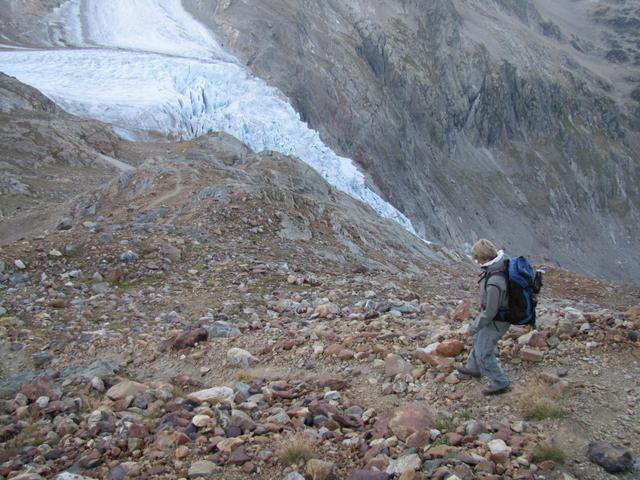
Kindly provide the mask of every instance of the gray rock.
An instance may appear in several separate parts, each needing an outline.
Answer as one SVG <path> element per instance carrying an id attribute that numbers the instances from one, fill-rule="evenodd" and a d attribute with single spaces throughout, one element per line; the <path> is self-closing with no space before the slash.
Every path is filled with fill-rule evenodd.
<path id="1" fill-rule="evenodd" d="M 41 368 L 51 362 L 54 357 L 52 353 L 45 351 L 41 351 L 43 352 L 38 352 L 32 355 L 32 358 L 35 368 Z"/>
<path id="2" fill-rule="evenodd" d="M 232 337 L 236 337 L 241 335 L 241 331 L 236 327 L 230 323 L 225 321 L 216 321 L 213 325 L 203 327 L 209 332 L 209 338 Z"/>
<path id="3" fill-rule="evenodd" d="M 228 350 L 226 357 L 228 362 L 232 365 L 237 366 L 246 367 L 257 364 L 259 360 L 246 350 L 234 347 Z"/>
<path id="4" fill-rule="evenodd" d="M 127 251 L 121 254 L 120 259 L 122 261 L 126 263 L 132 263 L 136 262 L 139 258 L 137 254 L 134 252 L 130 250 Z"/>
<path id="5" fill-rule="evenodd" d="M 70 230 L 72 227 L 72 219 L 67 217 L 63 217 L 58 223 L 56 228 L 59 230 Z"/>
<path id="6" fill-rule="evenodd" d="M 633 466 L 633 458 L 630 450 L 621 446 L 602 441 L 593 442 L 588 445 L 588 456 L 591 461 L 596 463 L 603 467 L 608 473 L 623 473 L 631 470 Z"/>
<path id="7" fill-rule="evenodd" d="M 110 288 L 110 284 L 106 282 L 99 282 L 101 283 L 96 283 L 92 284 L 91 288 L 94 293 L 98 294 L 102 294 L 107 292 Z"/>
<path id="8" fill-rule="evenodd" d="M 285 480 L 305 480 L 305 477 L 301 474 L 297 472 L 290 472 L 285 478 Z"/>
<path id="9" fill-rule="evenodd" d="M 390 461 L 389 465 L 385 471 L 389 474 L 394 475 L 392 474 L 400 475 L 407 470 L 417 471 L 421 467 L 421 462 L 420 457 L 416 454 L 409 454 Z"/>
<path id="10" fill-rule="evenodd" d="M 223 469 L 211 461 L 201 460 L 193 463 L 190 467 L 188 471 L 188 478 L 195 478 L 199 477 L 210 478 L 222 475 Z"/>

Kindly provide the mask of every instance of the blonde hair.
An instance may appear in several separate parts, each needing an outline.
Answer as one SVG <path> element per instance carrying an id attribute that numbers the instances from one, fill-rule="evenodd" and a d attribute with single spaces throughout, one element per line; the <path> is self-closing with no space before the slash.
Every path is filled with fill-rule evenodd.
<path id="1" fill-rule="evenodd" d="M 497 250 L 494 244 L 488 240 L 484 239 L 479 239 L 473 246 L 471 250 L 472 257 L 480 261 L 489 261 L 494 259 L 497 255 Z"/>

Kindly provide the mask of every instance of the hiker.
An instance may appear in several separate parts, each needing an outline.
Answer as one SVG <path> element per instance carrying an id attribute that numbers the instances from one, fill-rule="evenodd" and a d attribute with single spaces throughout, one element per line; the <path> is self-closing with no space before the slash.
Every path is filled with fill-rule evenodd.
<path id="1" fill-rule="evenodd" d="M 485 395 L 494 395 L 503 393 L 508 390 L 510 383 L 496 357 L 497 342 L 509 329 L 510 323 L 496 320 L 499 309 L 506 309 L 509 305 L 506 280 L 504 275 L 494 273 L 503 272 L 504 266 L 505 254 L 503 250 L 498 251 L 492 242 L 482 238 L 472 246 L 472 258 L 482 267 L 482 273 L 479 281 L 481 297 L 481 309 L 478 315 L 470 322 L 467 333 L 474 336 L 473 346 L 465 367 L 458 367 L 458 372 L 464 376 L 479 377 L 484 376 L 489 378 L 490 384 L 481 392 Z"/>

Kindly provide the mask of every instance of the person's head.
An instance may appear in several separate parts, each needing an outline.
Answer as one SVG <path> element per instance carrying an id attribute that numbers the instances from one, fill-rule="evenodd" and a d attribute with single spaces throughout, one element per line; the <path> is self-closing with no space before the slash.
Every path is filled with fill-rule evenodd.
<path id="1" fill-rule="evenodd" d="M 480 239 L 472 246 L 471 253 L 473 258 L 477 263 L 481 265 L 490 261 L 494 259 L 498 255 L 497 250 L 494 244 L 488 240 L 484 239 Z"/>

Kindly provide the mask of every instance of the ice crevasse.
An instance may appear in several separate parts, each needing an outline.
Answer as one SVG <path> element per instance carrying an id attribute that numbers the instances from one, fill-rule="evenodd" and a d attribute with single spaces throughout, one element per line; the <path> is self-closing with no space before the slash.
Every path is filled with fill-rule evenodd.
<path id="1" fill-rule="evenodd" d="M 181 139 L 188 139 L 213 131 L 223 131 L 237 137 L 255 151 L 271 150 L 298 157 L 320 173 L 331 185 L 368 204 L 382 216 L 395 220 L 411 232 L 415 232 L 408 218 L 368 187 L 363 175 L 350 159 L 339 156 L 323 143 L 318 133 L 307 126 L 280 92 L 254 76 L 231 55 L 224 51 L 208 29 L 191 17 L 183 8 L 179 0 L 69 0 L 53 11 L 49 19 L 50 28 L 46 42 L 54 48 L 38 50 L 6 50 L 0 52 L 0 70 L 40 90 L 66 110 L 74 114 L 112 123 L 123 136 L 139 139 L 144 131 L 156 131 Z"/>

